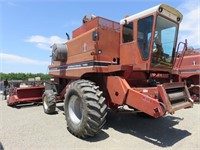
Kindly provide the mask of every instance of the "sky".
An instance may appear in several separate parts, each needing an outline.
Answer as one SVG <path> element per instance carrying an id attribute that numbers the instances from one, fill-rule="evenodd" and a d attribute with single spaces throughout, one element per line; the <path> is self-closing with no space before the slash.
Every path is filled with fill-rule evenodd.
<path id="1" fill-rule="evenodd" d="M 92 14 L 106 18 L 118 22 L 126 16 L 135 14 L 162 3 L 169 5 L 179 10 L 184 15 L 183 20 L 180 26 L 178 41 L 184 41 L 186 38 L 189 46 L 196 48 L 200 48 L 200 4 L 199 0 L 126 0 L 0 0 L 0 72 L 8 73 L 12 72 L 35 73 L 48 73 L 48 66 L 51 60 L 50 56 L 51 54 L 51 50 L 50 46 L 54 43 L 61 43 L 65 42 L 67 38 L 65 34 L 67 32 L 71 36 L 73 30 L 74 30 L 82 25 L 82 19 L 84 15 L 92 13 Z"/>

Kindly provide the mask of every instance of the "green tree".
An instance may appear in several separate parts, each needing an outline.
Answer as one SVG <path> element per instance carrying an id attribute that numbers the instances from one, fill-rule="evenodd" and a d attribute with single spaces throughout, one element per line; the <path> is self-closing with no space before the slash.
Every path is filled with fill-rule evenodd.
<path id="1" fill-rule="evenodd" d="M 40 80 L 48 80 L 52 77 L 50 75 L 41 73 L 34 74 L 30 73 L 4 73 L 0 72 L 0 79 L 1 81 L 6 79 L 11 80 L 28 80 L 28 78 L 32 78 L 39 77 L 42 79 Z"/>

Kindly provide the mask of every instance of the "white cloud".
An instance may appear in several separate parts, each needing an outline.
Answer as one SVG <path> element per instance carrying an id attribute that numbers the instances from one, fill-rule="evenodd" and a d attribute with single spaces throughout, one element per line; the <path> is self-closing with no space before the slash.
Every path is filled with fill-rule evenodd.
<path id="1" fill-rule="evenodd" d="M 51 50 L 50 47 L 51 46 L 55 43 L 63 43 L 67 41 L 66 39 L 63 39 L 57 36 L 53 36 L 47 37 L 39 35 L 35 35 L 30 37 L 26 40 L 27 42 L 36 43 L 36 46 L 41 49 L 50 50 Z"/>
<path id="2" fill-rule="evenodd" d="M 38 35 L 34 35 L 36 36 L 32 36 L 26 41 L 31 42 L 40 43 L 38 42 L 42 43 L 49 43 L 48 38 Z"/>
<path id="3" fill-rule="evenodd" d="M 41 49 L 50 50 L 50 46 L 47 44 L 41 43 L 37 43 L 36 46 Z"/>
<path id="4" fill-rule="evenodd" d="M 28 58 L 15 55 L 12 54 L 0 53 L 0 57 L 2 62 L 7 63 L 16 63 L 16 65 L 19 64 L 26 64 L 41 65 L 46 65 L 46 66 L 50 64 L 50 62 L 46 61 L 41 61 L 33 59 Z"/>
<path id="5" fill-rule="evenodd" d="M 184 41 L 186 38 L 188 42 L 189 47 L 190 46 L 194 46 L 192 47 L 199 48 L 200 46 L 200 11 L 200 2 L 197 0 L 193 0 L 191 1 L 187 1 L 187 2 L 180 5 L 178 9 L 183 13 L 183 20 L 180 26 L 180 30 L 179 41 Z"/>

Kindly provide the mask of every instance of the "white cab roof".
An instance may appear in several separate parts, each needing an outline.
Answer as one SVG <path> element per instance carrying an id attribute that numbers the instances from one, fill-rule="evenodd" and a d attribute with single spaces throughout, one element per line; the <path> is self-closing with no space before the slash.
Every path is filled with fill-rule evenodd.
<path id="1" fill-rule="evenodd" d="M 144 16 L 155 12 L 159 12 L 159 8 L 163 8 L 165 11 L 166 13 L 166 11 L 174 16 L 176 16 L 180 18 L 180 21 L 178 22 L 182 22 L 181 21 L 183 17 L 183 16 L 179 11 L 172 7 L 164 4 L 161 4 L 156 6 L 141 12 L 136 14 L 123 19 L 120 21 L 120 24 L 125 24 L 126 20 L 128 24 L 129 22 L 135 20 L 133 19 L 138 19 Z"/>

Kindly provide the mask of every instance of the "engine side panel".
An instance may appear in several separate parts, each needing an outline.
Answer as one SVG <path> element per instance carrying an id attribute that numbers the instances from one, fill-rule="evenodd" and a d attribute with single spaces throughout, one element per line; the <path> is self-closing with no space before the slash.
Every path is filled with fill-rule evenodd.
<path id="1" fill-rule="evenodd" d="M 115 65 L 118 63 L 119 55 L 119 31 L 112 29 L 114 28 L 109 28 L 105 26 L 98 26 L 78 36 L 71 40 L 66 43 L 67 47 L 67 55 L 68 57 L 66 62 L 54 61 L 52 61 L 52 63 L 49 67 L 49 74 L 55 76 L 65 78 L 79 78 L 83 75 L 87 73 L 103 72 L 107 72 L 109 71 L 108 66 Z M 95 31 L 98 35 L 98 39 L 94 40 L 94 33 Z"/>

